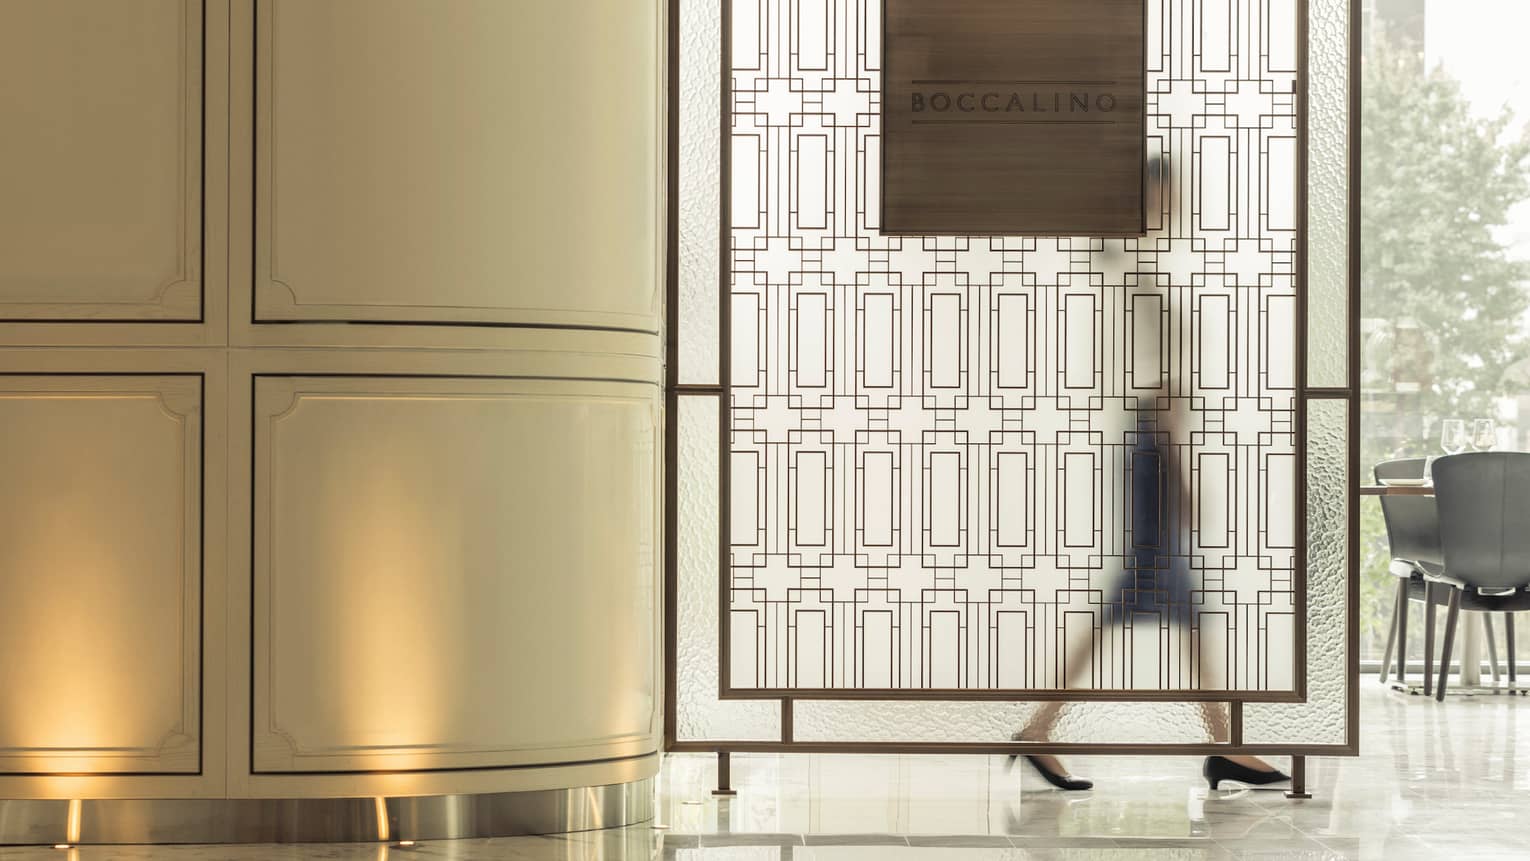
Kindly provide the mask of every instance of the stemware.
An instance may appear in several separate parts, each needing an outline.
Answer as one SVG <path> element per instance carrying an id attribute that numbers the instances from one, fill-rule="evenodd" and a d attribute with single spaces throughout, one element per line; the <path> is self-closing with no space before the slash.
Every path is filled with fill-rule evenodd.
<path id="1" fill-rule="evenodd" d="M 1490 451 L 1498 444 L 1496 423 L 1491 418 L 1480 418 L 1473 421 L 1471 433 L 1471 445 L 1474 450 L 1479 452 Z"/>
<path id="2" fill-rule="evenodd" d="M 1440 444 L 1442 450 L 1449 455 L 1455 455 L 1465 450 L 1469 442 L 1469 438 L 1465 421 L 1460 419 L 1447 419 L 1442 424 Z"/>
<path id="3" fill-rule="evenodd" d="M 1466 448 L 1470 439 L 1465 420 L 1458 419 L 1446 419 L 1441 424 L 1440 443 L 1441 449 L 1448 455 L 1458 454 Z M 1437 458 L 1433 456 L 1426 456 L 1425 460 L 1424 477 L 1425 481 L 1432 484 L 1433 480 L 1433 468 Z"/>

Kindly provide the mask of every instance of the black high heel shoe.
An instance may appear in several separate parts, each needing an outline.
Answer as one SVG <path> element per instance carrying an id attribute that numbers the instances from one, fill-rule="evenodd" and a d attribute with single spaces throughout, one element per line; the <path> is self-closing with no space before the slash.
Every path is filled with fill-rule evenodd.
<path id="1" fill-rule="evenodd" d="M 1069 791 L 1083 791 L 1092 789 L 1093 785 L 1092 781 L 1065 774 L 1057 774 L 1042 766 L 1036 757 L 1027 755 L 1023 758 L 1030 767 L 1052 786 L 1060 790 Z M 1006 770 L 1013 768 L 1020 755 L 1012 754 L 1007 757 Z"/>
<path id="2" fill-rule="evenodd" d="M 1283 783 L 1289 784 L 1291 780 L 1289 776 L 1277 770 L 1263 771 L 1246 767 L 1221 756 L 1211 756 L 1206 758 L 1203 767 L 1203 775 L 1207 780 L 1211 790 L 1216 791 L 1224 780 L 1254 787 L 1265 787 Z"/>

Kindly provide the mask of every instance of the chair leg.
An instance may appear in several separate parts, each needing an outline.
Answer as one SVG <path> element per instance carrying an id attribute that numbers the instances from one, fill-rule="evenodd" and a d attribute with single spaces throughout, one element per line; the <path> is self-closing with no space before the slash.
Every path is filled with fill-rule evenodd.
<path id="1" fill-rule="evenodd" d="M 1436 613 L 1435 612 L 1436 598 L 1436 585 L 1429 582 L 1426 586 L 1426 596 L 1424 604 L 1425 612 L 1424 688 L 1424 693 L 1427 697 L 1432 694 L 1433 682 Z M 1442 669 L 1442 675 L 1446 671 Z"/>
<path id="2" fill-rule="evenodd" d="M 1451 658 L 1451 654 L 1459 616 L 1462 592 L 1458 589 L 1452 589 L 1450 598 L 1441 659 L 1442 670 L 1438 685 L 1436 687 L 1435 697 L 1438 702 L 1443 702 L 1446 693 L 1449 662 Z"/>
<path id="3" fill-rule="evenodd" d="M 1397 647 L 1397 654 L 1396 677 L 1399 682 L 1406 683 L 1407 673 L 1406 665 L 1408 653 L 1408 647 L 1407 628 L 1410 609 L 1410 603 L 1408 599 L 1408 581 L 1404 579 L 1399 582 L 1399 609 L 1397 621 L 1398 626 L 1397 631 L 1398 640 Z"/>
<path id="4" fill-rule="evenodd" d="M 1401 587 L 1395 601 L 1388 632 L 1388 637 L 1378 680 L 1383 684 L 1387 683 L 1394 649 L 1398 634 L 1398 617 L 1400 613 L 1406 612 L 1407 599 L 1406 595 L 1407 579 L 1400 579 Z"/>
<path id="5" fill-rule="evenodd" d="M 1515 621 L 1513 612 L 1505 612 L 1506 643 L 1506 658 L 1508 674 L 1509 685 L 1514 685 L 1517 680 L 1517 656 L 1515 642 Z"/>
<path id="6" fill-rule="evenodd" d="M 1490 613 L 1483 613 L 1484 632 L 1490 660 L 1491 673 L 1495 684 L 1500 681 L 1500 673 L 1495 636 Z"/>

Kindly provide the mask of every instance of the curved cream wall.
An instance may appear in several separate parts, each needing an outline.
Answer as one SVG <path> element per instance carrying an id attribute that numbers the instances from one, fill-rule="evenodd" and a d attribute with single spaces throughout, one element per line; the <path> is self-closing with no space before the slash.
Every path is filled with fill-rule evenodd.
<path id="1" fill-rule="evenodd" d="M 0 92 L 0 187 L 18 190 L 0 200 L 0 565 L 0 798 L 348 797 L 502 792 L 629 782 L 656 773 L 660 723 L 664 23 L 661 0 L 518 3 L 489 0 L 6 0 L 0 3 L 0 75 L 30 84 Z"/>

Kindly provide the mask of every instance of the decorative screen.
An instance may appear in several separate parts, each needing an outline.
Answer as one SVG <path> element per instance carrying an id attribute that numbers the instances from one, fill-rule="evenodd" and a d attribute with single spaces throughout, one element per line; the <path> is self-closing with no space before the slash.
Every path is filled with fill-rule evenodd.
<path id="1" fill-rule="evenodd" d="M 879 233 L 880 0 L 732 0 L 731 14 L 732 107 L 724 149 L 732 243 L 724 348 L 730 399 L 726 530 L 729 584 L 720 645 L 726 686 L 737 692 L 944 690 L 1213 691 L 1292 694 L 1299 688 L 1295 650 L 1305 576 L 1297 562 L 1297 222 L 1305 197 L 1298 193 L 1297 4 L 1292 0 L 1150 0 L 1147 12 L 1148 234 L 1140 239 L 893 237 Z"/>

